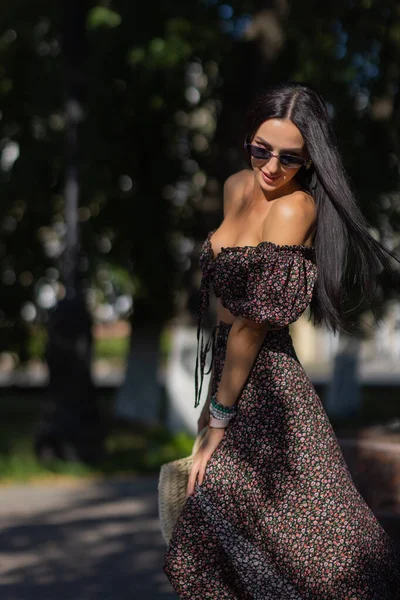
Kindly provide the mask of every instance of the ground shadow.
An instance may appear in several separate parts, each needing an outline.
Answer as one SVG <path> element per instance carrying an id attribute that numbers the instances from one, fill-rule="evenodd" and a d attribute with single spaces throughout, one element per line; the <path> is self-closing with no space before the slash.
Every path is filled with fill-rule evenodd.
<path id="1" fill-rule="evenodd" d="M 5 600 L 129 600 L 133 598 L 153 600 L 172 600 L 176 598 L 161 568 L 165 547 L 159 530 L 156 501 L 156 482 L 154 477 L 135 480 L 113 481 L 70 489 L 57 489 L 50 486 L 31 488 L 23 486 L 4 491 L 5 499 L 0 515 L 2 534 L 0 541 L 2 596 Z M 20 499 L 25 492 L 25 508 Z M 15 504 L 13 508 L 13 493 L 15 497 Z"/>

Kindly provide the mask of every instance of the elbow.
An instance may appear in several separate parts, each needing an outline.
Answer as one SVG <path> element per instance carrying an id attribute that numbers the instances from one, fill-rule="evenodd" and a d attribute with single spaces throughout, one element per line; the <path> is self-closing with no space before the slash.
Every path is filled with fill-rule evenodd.
<path id="1" fill-rule="evenodd" d="M 263 322 L 259 323 L 242 317 L 238 317 L 235 321 L 235 324 L 238 331 L 246 331 L 248 334 L 257 339 L 264 338 L 269 328 L 268 323 Z"/>

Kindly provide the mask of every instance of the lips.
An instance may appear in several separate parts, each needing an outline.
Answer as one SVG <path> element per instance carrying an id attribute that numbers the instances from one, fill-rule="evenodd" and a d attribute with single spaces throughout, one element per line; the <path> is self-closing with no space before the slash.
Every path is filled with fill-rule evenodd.
<path id="1" fill-rule="evenodd" d="M 267 183 L 273 183 L 278 179 L 280 178 L 280 175 L 273 176 L 268 174 L 263 171 L 261 171 L 263 175 L 264 179 Z"/>

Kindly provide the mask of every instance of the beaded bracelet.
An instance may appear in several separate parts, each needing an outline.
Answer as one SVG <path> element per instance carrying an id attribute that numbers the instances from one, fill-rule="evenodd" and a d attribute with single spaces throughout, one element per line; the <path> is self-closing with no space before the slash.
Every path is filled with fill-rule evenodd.
<path id="1" fill-rule="evenodd" d="M 209 409 L 210 415 L 218 419 L 224 420 L 226 419 L 230 420 L 236 413 L 236 405 L 230 406 L 225 406 L 218 402 L 216 398 L 212 396 Z"/>
<path id="2" fill-rule="evenodd" d="M 228 406 L 219 403 L 215 396 L 212 396 L 210 404 L 211 407 L 212 405 L 215 409 L 225 413 L 226 414 L 234 414 L 236 411 L 236 405 Z"/>
<path id="3" fill-rule="evenodd" d="M 235 413 L 234 412 L 230 413 L 225 413 L 227 412 L 217 410 L 214 406 L 210 406 L 209 413 L 210 411 L 210 415 L 214 416 L 215 418 L 224 419 L 229 419 L 233 417 Z"/>

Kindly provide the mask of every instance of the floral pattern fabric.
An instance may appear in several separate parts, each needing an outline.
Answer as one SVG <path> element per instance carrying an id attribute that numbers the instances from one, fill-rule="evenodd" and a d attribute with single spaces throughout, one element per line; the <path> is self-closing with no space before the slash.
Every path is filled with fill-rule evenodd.
<path id="1" fill-rule="evenodd" d="M 317 276 L 312 250 L 303 246 L 278 246 L 266 242 L 255 247 L 225 248 L 214 259 L 209 236 L 204 244 L 200 258 L 203 273 L 199 320 L 207 306 L 210 283 L 225 305 L 235 314 L 281 327 L 268 332 L 237 403 L 237 413 L 230 423 L 221 442 L 208 463 L 203 483 L 187 501 L 177 523 L 167 550 L 163 567 L 179 597 L 184 600 L 223 599 L 240 600 L 400 600 L 400 556 L 393 542 L 381 526 L 355 487 L 333 430 L 322 404 L 296 356 L 287 325 L 297 319 L 310 301 Z M 217 392 L 223 368 L 230 325 L 220 322 L 214 345 L 212 392 Z"/>

